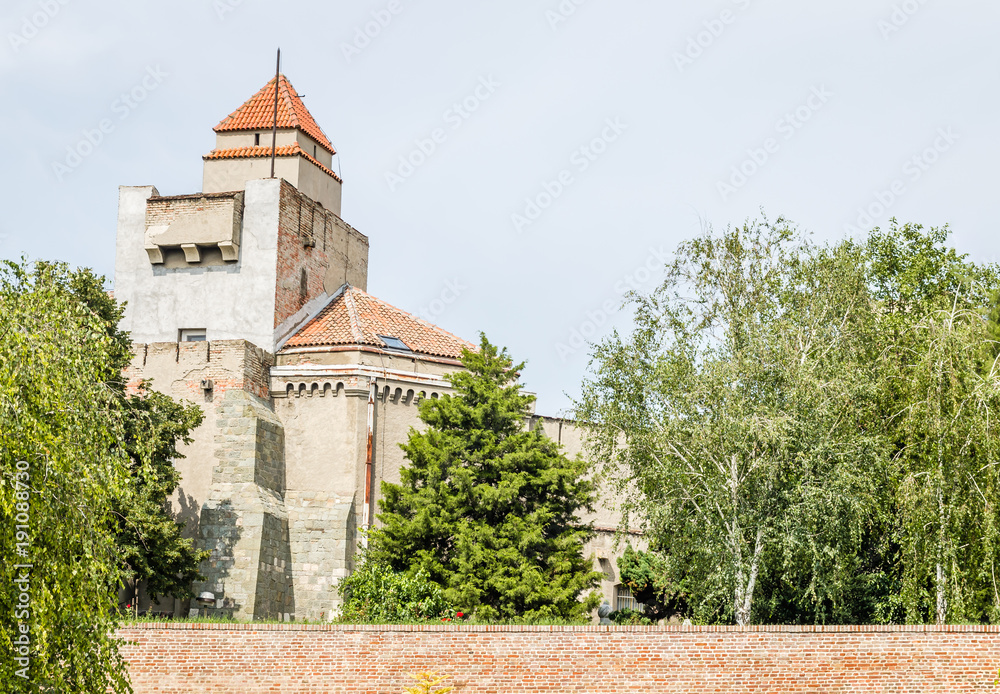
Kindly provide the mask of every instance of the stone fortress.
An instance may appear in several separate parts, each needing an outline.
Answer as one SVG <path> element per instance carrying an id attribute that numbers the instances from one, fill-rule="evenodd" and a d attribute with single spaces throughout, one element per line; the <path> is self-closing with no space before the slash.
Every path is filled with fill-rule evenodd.
<path id="1" fill-rule="evenodd" d="M 183 478 L 173 508 L 199 546 L 212 553 L 201 569 L 206 580 L 193 590 L 214 593 L 215 605 L 203 612 L 253 619 L 329 619 L 338 608 L 337 581 L 351 572 L 361 529 L 375 523 L 382 480 L 397 482 L 405 460 L 399 447 L 412 427 L 420 427 L 416 403 L 452 392 L 445 376 L 461 368 L 461 351 L 474 345 L 367 293 L 369 239 L 340 218 L 342 181 L 332 168 L 335 149 L 283 74 L 216 126 L 216 148 L 204 157 L 203 192 L 164 198 L 153 186 L 120 187 L 115 274 L 115 298 L 128 303 L 123 325 L 137 344 L 128 376 L 132 385 L 149 378 L 157 390 L 201 405 L 206 417 L 177 464 Z M 599 531 L 586 549 L 605 576 L 600 589 L 612 606 L 634 606 L 629 593 L 618 584 L 614 532 L 619 518 L 606 503 L 589 518 Z M 582 450 L 581 432 L 570 421 L 530 415 L 571 457 Z M 185 617 L 194 605 L 176 599 L 152 605 L 140 590 L 139 609 Z M 278 102 L 274 174 L 271 178 L 275 90 Z"/>

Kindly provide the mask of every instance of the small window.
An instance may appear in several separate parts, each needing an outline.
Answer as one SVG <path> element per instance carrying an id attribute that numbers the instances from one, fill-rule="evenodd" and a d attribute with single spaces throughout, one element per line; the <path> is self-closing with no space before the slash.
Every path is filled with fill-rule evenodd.
<path id="1" fill-rule="evenodd" d="M 399 338 L 390 336 L 378 335 L 379 338 L 388 348 L 405 351 L 411 351 L 409 347 Z"/>
<path id="2" fill-rule="evenodd" d="M 629 609 L 640 613 L 645 611 L 645 605 L 636 600 L 627 586 L 623 585 L 618 585 L 616 589 L 616 601 L 615 610 Z"/>
<path id="3" fill-rule="evenodd" d="M 183 329 L 179 331 L 179 342 L 203 342 L 207 340 L 207 333 L 206 329 Z"/>
<path id="4" fill-rule="evenodd" d="M 260 133 L 255 133 L 255 146 L 259 146 L 260 144 Z"/>
<path id="5" fill-rule="evenodd" d="M 317 147 L 318 146 L 314 145 L 314 158 L 318 157 L 317 156 Z"/>

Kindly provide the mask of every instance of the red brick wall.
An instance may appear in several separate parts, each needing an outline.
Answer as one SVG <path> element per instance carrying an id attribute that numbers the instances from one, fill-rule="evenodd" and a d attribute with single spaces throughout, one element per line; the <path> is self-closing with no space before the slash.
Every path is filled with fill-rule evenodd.
<path id="1" fill-rule="evenodd" d="M 136 694 L 306 692 L 399 693 L 412 684 L 406 673 L 432 669 L 450 675 L 460 694 L 495 692 L 504 694 L 562 692 L 613 693 L 636 692 L 851 692 L 971 692 L 1000 691 L 992 685 L 1000 663 L 1000 627 L 765 627 L 741 629 L 726 627 L 384 627 L 380 626 L 167 624 L 125 628 L 119 634 L 133 644 L 124 647 Z"/>
<path id="2" fill-rule="evenodd" d="M 322 294 L 326 277 L 330 274 L 332 286 L 326 287 L 332 293 L 345 281 L 365 290 L 367 284 L 368 239 L 348 225 L 336 215 L 300 192 L 286 181 L 282 181 L 281 187 L 277 255 L 277 268 L 275 328 L 296 313 L 306 303 Z M 301 291 L 301 270 L 306 269 L 306 292 Z"/>
<path id="3" fill-rule="evenodd" d="M 282 181 L 280 199 L 280 210 L 277 255 L 277 274 L 275 328 L 297 312 L 305 303 L 324 292 L 324 280 L 331 263 L 328 246 L 328 238 L 333 222 L 331 213 L 286 182 Z M 306 269 L 306 293 L 301 293 L 301 270 Z"/>
<path id="4" fill-rule="evenodd" d="M 243 192 L 227 192 L 221 193 L 196 194 L 166 197 L 152 197 L 147 201 L 146 214 L 146 228 L 168 225 L 176 221 L 180 216 L 210 210 L 219 209 L 229 211 L 235 203 L 237 214 L 237 220 L 242 215 L 243 197 Z"/>

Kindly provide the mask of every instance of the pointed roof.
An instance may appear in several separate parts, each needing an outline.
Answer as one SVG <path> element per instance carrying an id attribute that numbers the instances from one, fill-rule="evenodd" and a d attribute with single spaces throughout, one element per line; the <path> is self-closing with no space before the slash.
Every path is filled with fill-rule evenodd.
<path id="1" fill-rule="evenodd" d="M 474 350 L 476 346 L 430 323 L 405 312 L 358 289 L 348 285 L 314 318 L 285 343 L 284 348 L 347 345 L 371 346 L 381 350 L 393 348 L 379 336 L 398 338 L 413 352 L 455 359 L 461 358 L 463 348 Z"/>
<path id="2" fill-rule="evenodd" d="M 213 128 L 216 133 L 223 132 L 253 130 L 271 130 L 274 120 L 275 79 L 272 78 L 266 85 L 238 109 Z M 278 110 L 277 127 L 285 129 L 292 128 L 302 130 L 332 154 L 336 153 L 335 149 L 310 113 L 290 82 L 285 76 L 280 74 L 278 91 Z"/>

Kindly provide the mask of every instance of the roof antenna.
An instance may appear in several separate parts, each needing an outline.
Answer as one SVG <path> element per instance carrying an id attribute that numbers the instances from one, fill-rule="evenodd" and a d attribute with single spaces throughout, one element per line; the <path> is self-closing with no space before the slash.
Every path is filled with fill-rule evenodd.
<path id="1" fill-rule="evenodd" d="M 277 62 L 275 84 L 274 115 L 272 135 L 271 170 L 271 178 L 275 177 L 276 140 L 277 130 L 278 106 L 278 93 L 280 78 L 281 58 L 279 46 L 277 53 Z"/>

